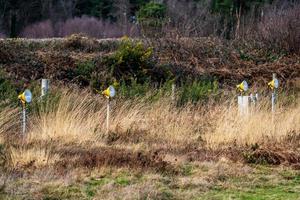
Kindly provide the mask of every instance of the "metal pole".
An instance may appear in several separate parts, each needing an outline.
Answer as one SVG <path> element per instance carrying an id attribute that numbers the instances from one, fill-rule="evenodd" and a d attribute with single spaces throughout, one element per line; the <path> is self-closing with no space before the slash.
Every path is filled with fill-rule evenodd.
<path id="1" fill-rule="evenodd" d="M 275 110 L 276 98 L 276 88 L 274 88 L 272 94 L 272 101 L 271 99 L 272 103 L 272 111 L 274 114 Z M 273 74 L 273 80 L 277 79 L 276 78 L 276 74 L 274 72 Z"/>
<path id="2" fill-rule="evenodd" d="M 107 112 L 106 127 L 106 132 L 109 133 L 109 125 L 110 111 L 110 98 L 108 98 L 107 103 Z"/>
<path id="3" fill-rule="evenodd" d="M 244 115 L 243 99 L 243 91 L 242 93 L 241 91 L 240 96 L 238 96 L 238 108 L 239 114 L 240 116 Z"/>
<path id="4" fill-rule="evenodd" d="M 26 132 L 26 108 L 25 104 L 23 104 L 22 119 L 22 134 L 25 139 L 26 134 L 25 136 Z"/>
<path id="5" fill-rule="evenodd" d="M 274 114 L 275 110 L 275 102 L 276 96 L 275 89 L 272 93 L 272 101 L 271 99 L 272 103 L 272 111 Z"/>

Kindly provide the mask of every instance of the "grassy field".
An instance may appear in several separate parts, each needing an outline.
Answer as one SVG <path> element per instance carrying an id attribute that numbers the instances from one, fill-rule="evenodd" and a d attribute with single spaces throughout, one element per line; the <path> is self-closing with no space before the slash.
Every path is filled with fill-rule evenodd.
<path id="1" fill-rule="evenodd" d="M 22 177 L 11 177 L 6 180 L 6 187 L 2 188 L 1 199 L 299 199 L 300 195 L 299 189 L 300 177 L 299 172 L 287 167 L 256 166 L 233 163 L 224 159 L 219 162 L 205 162 L 182 165 L 182 173 L 179 175 L 162 174 L 141 170 L 135 170 L 127 168 L 113 168 L 107 167 L 90 170 L 80 169 L 74 170 L 63 175 L 56 174 L 49 169 L 36 172 L 31 175 L 27 174 Z"/>
<path id="2" fill-rule="evenodd" d="M 251 107 L 249 116 L 240 116 L 233 97 L 223 99 L 219 102 L 209 101 L 205 104 L 201 103 L 188 103 L 178 106 L 168 95 L 155 99 L 146 96 L 127 99 L 117 98 L 111 102 L 112 109 L 110 130 L 107 134 L 105 126 L 106 100 L 87 91 L 81 90 L 58 89 L 43 100 L 36 100 L 28 107 L 29 117 L 27 138 L 20 137 L 20 109 L 8 107 L 2 109 L 0 117 L 0 161 L 1 166 L 0 187 L 0 199 L 7 199 L 300 199 L 300 156 L 299 149 L 300 113 L 299 98 L 292 101 L 282 98 L 275 113 L 271 115 L 269 101 L 263 97 L 257 106 Z"/>

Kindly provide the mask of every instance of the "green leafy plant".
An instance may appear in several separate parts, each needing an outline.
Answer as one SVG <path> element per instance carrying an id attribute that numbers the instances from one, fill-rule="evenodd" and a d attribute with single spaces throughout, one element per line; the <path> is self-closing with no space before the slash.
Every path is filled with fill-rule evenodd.
<path id="1" fill-rule="evenodd" d="M 123 81 L 127 84 L 131 84 L 134 80 L 138 83 L 144 83 L 149 81 L 154 82 L 162 82 L 168 79 L 169 74 L 168 67 L 158 66 L 155 60 L 152 47 L 146 47 L 142 42 L 138 42 L 131 40 L 128 38 L 123 38 L 123 39 L 119 47 L 115 53 L 107 58 L 105 62 L 109 70 L 112 77 L 119 81 Z"/>

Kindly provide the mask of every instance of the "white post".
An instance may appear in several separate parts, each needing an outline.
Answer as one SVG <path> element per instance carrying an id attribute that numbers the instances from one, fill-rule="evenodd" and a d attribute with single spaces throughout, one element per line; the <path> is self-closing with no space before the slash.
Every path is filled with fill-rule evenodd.
<path id="1" fill-rule="evenodd" d="M 176 86 L 174 82 L 172 85 L 172 94 L 171 95 L 172 101 L 175 101 L 175 92 Z"/>
<path id="2" fill-rule="evenodd" d="M 249 96 L 245 96 L 241 95 L 242 96 L 238 96 L 238 104 L 239 114 L 242 116 L 248 116 L 249 112 L 249 98 L 250 98 Z"/>
<path id="3" fill-rule="evenodd" d="M 274 114 L 275 110 L 275 103 L 276 95 L 274 90 L 272 93 L 272 100 L 271 98 L 272 106 L 272 111 Z"/>
<path id="4" fill-rule="evenodd" d="M 22 134 L 25 139 L 26 133 L 26 107 L 24 103 L 22 113 Z"/>
<path id="5" fill-rule="evenodd" d="M 42 97 L 48 93 L 49 87 L 49 80 L 47 79 L 42 79 L 41 84 L 41 97 Z"/>
<path id="6" fill-rule="evenodd" d="M 109 133 L 109 129 L 110 125 L 109 127 L 110 123 L 109 125 L 110 111 L 110 98 L 108 98 L 107 103 L 107 112 L 106 127 L 106 132 Z"/>

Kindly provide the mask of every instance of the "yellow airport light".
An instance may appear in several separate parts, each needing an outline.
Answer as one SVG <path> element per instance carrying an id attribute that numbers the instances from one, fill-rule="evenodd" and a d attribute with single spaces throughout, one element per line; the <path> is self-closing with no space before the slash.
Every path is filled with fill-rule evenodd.
<path id="1" fill-rule="evenodd" d="M 242 93 L 242 92 L 246 92 L 248 89 L 248 83 L 245 81 L 242 82 L 242 83 L 236 86 L 238 90 Z"/>
<path id="2" fill-rule="evenodd" d="M 116 92 L 114 87 L 113 86 L 109 86 L 107 89 L 102 92 L 102 96 L 103 95 L 108 98 L 111 98 L 115 96 Z"/>
<path id="3" fill-rule="evenodd" d="M 18 99 L 21 101 L 23 109 L 22 114 L 22 133 L 25 138 L 26 130 L 26 103 L 30 103 L 32 100 L 32 94 L 30 90 L 26 89 L 23 93 L 18 96 Z"/>
<path id="4" fill-rule="evenodd" d="M 274 78 L 273 80 L 268 83 L 268 86 L 273 90 L 278 88 L 279 86 L 279 82 L 277 78 Z"/>
<path id="5" fill-rule="evenodd" d="M 23 104 L 30 103 L 32 100 L 32 94 L 30 90 L 26 89 L 23 93 L 18 96 L 18 98 Z"/>

